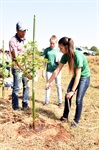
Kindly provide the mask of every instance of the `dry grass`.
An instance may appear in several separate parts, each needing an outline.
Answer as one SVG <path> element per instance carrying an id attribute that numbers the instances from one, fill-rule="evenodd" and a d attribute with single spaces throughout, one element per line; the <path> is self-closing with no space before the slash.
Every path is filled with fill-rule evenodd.
<path id="1" fill-rule="evenodd" d="M 68 73 L 67 65 L 63 68 L 62 73 L 63 100 L 63 104 L 61 108 L 60 109 L 57 105 L 57 101 L 58 103 L 57 97 L 56 86 L 55 88 L 54 83 L 53 81 L 53 85 L 51 93 L 50 104 L 46 106 L 43 106 L 43 102 L 45 101 L 45 85 L 46 85 L 45 81 L 41 76 L 41 71 L 39 71 L 39 78 L 38 82 L 35 83 L 35 90 L 36 112 L 36 117 L 37 115 L 36 124 L 36 128 L 35 132 L 31 126 L 32 122 L 32 118 L 31 111 L 23 112 L 25 111 L 16 112 L 18 111 L 13 111 L 11 107 L 11 97 L 9 100 L 9 98 L 11 94 L 11 90 L 5 90 L 5 98 L 4 100 L 0 99 L 0 150 L 27 150 L 25 149 L 32 150 L 47 150 L 45 149 L 52 150 L 98 150 L 99 148 L 99 56 L 87 56 L 87 57 L 91 71 L 91 81 L 90 86 L 88 89 L 84 98 L 83 109 L 81 119 L 79 124 L 79 128 L 71 128 L 70 125 L 74 115 L 75 111 L 75 96 L 73 99 L 71 110 L 70 109 L 69 122 L 67 123 L 61 123 L 59 120 L 63 113 L 64 103 L 64 98 L 65 90 L 67 87 L 71 77 Z M 31 100 L 30 99 L 29 104 L 31 108 L 32 104 Z M 21 97 L 19 100 L 21 107 Z M 20 97 L 22 92 L 23 91 L 20 91 Z M 30 97 L 31 95 L 31 89 L 30 91 Z"/>

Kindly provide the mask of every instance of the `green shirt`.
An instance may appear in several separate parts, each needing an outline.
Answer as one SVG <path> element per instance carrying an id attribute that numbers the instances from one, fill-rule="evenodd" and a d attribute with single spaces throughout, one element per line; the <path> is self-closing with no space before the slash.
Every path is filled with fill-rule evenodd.
<path id="1" fill-rule="evenodd" d="M 83 53 L 78 51 L 74 51 L 74 77 L 76 74 L 76 68 L 81 68 L 81 77 L 84 77 L 85 78 L 90 76 L 90 71 L 87 60 Z M 68 62 L 68 58 L 67 54 L 64 54 L 62 57 L 60 62 L 63 64 L 66 64 Z"/>
<path id="2" fill-rule="evenodd" d="M 58 52 L 59 54 L 60 50 L 59 48 L 55 49 L 52 50 L 49 46 L 48 48 L 46 48 L 43 54 L 43 57 L 48 59 L 49 63 L 48 61 L 46 71 L 50 72 L 54 72 L 55 70 L 58 66 L 58 62 L 56 62 L 56 57 Z"/>

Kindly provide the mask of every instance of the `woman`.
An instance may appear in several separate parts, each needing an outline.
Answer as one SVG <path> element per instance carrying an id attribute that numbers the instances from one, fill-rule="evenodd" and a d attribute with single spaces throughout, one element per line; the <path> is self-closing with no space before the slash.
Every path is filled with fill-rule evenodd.
<path id="1" fill-rule="evenodd" d="M 72 98 L 76 91 L 77 91 L 76 98 L 76 108 L 75 115 L 73 121 L 72 126 L 75 127 L 78 125 L 81 115 L 82 110 L 82 106 L 83 98 L 88 87 L 90 83 L 90 71 L 86 58 L 83 53 L 78 51 L 74 51 L 74 43 L 72 39 L 67 37 L 64 37 L 60 39 L 58 43 L 59 45 L 59 47 L 62 53 L 64 53 L 64 54 L 61 59 L 60 63 L 56 70 L 54 72 L 50 79 L 49 79 L 47 83 L 46 88 L 49 88 L 50 86 L 50 84 L 53 80 L 58 74 L 66 63 L 68 62 L 69 70 L 73 75 L 72 79 L 71 80 L 67 90 L 67 94 L 65 96 L 65 105 L 63 115 L 60 119 L 61 121 L 65 121 L 68 120 L 69 110 L 69 106 L 71 106 L 71 102 Z M 70 105 L 67 104 L 69 103 Z"/>

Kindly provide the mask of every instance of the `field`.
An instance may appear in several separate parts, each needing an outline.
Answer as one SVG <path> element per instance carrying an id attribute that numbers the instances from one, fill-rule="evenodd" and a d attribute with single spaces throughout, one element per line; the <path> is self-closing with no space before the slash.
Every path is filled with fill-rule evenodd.
<path id="1" fill-rule="evenodd" d="M 63 123 L 58 120 L 62 116 L 64 107 L 64 98 L 65 92 L 71 77 L 68 72 L 67 64 L 63 69 L 62 72 L 62 77 L 63 99 L 63 103 L 60 109 L 57 105 L 58 100 L 57 99 L 57 95 L 56 88 L 54 82 L 53 83 L 52 89 L 51 93 L 50 104 L 46 106 L 42 106 L 45 100 L 45 87 L 46 83 L 45 81 L 41 76 L 41 70 L 39 71 L 39 75 L 38 82 L 35 82 L 35 87 L 36 121 L 36 126 L 35 130 L 33 130 L 32 123 L 33 121 L 31 109 L 30 111 L 13 111 L 11 107 L 11 95 L 12 89 L 7 90 L 6 88 L 5 91 L 5 96 L 3 101 L 2 96 L 2 90 L 0 87 L 0 144 L 0 150 L 56 150 L 99 150 L 99 56 L 86 56 L 90 67 L 91 73 L 91 79 L 90 86 L 87 91 L 84 98 L 82 115 L 80 120 L 79 127 L 75 128 L 71 128 L 71 124 L 75 111 L 75 96 L 73 97 L 72 106 L 70 110 L 69 121 L 68 123 L 66 122 Z M 20 106 L 21 108 L 22 90 L 20 90 L 19 96 L 19 100 Z M 29 102 L 29 105 L 32 109 L 32 102 L 30 98 Z M 30 96 L 31 98 L 31 84 L 30 82 Z"/>

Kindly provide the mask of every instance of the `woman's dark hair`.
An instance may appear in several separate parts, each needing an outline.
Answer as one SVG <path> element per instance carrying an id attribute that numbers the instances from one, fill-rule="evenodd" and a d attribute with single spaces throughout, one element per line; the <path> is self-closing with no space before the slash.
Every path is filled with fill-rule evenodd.
<path id="1" fill-rule="evenodd" d="M 66 46 L 67 44 L 68 48 L 67 54 L 68 56 L 68 63 L 70 72 L 72 72 L 73 74 L 74 68 L 74 43 L 72 39 L 67 37 L 65 37 L 61 38 L 58 42 L 59 46 L 61 43 L 61 45 Z"/>

